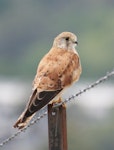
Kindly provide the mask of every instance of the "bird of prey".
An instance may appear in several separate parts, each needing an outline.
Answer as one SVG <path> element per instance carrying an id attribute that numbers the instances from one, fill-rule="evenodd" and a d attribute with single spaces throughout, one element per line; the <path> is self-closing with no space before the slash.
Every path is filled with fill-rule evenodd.
<path id="1" fill-rule="evenodd" d="M 79 56 L 75 48 L 77 44 L 78 44 L 76 35 L 70 32 L 63 32 L 57 36 L 54 40 L 53 45 L 49 52 L 43 57 L 38 66 L 37 72 L 35 78 L 33 82 L 33 91 L 29 101 L 24 111 L 20 116 L 14 126 L 16 128 L 21 129 L 25 127 L 29 122 L 35 113 L 43 107 L 49 103 L 53 103 L 56 102 L 57 104 L 57 101 L 60 97 L 62 93 L 65 88 L 72 85 L 72 83 L 78 80 L 80 76 L 82 70 Z"/>

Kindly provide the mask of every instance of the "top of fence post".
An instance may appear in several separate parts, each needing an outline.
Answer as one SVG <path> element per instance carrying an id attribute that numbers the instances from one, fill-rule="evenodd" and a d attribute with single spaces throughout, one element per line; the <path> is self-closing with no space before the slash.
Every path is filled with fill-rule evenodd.
<path id="1" fill-rule="evenodd" d="M 66 108 L 65 104 L 60 105 L 60 106 L 55 107 L 54 108 L 52 104 L 49 104 L 48 107 L 48 125 L 49 141 L 49 150 L 67 150 L 67 135 L 66 120 Z"/>

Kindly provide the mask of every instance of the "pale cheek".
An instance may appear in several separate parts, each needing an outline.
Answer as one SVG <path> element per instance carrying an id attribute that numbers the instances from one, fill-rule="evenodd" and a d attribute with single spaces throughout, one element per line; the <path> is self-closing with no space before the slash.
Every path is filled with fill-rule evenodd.
<path id="1" fill-rule="evenodd" d="M 73 81 L 78 81 L 81 73 L 80 70 L 77 70 L 73 72 Z"/>

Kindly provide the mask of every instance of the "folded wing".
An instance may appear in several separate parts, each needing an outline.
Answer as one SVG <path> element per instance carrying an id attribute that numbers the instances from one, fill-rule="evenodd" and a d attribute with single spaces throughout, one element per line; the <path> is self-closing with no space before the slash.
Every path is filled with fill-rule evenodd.
<path id="1" fill-rule="evenodd" d="M 34 90 L 31 97 L 30 98 L 29 102 L 25 110 L 22 114 L 17 121 L 14 126 L 16 129 L 16 127 L 20 129 L 26 126 L 35 113 L 35 112 L 39 110 L 51 101 L 54 97 L 58 95 L 62 89 L 61 90 L 51 91 L 43 91 L 39 93 L 38 94 L 37 90 Z"/>

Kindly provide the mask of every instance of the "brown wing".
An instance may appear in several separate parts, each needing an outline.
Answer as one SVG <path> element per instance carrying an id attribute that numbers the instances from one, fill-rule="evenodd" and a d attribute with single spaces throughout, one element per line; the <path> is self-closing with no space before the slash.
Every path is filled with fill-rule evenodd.
<path id="1" fill-rule="evenodd" d="M 34 91 L 33 92 L 33 93 L 26 108 L 26 110 L 24 114 L 24 116 L 22 120 L 25 121 L 26 119 L 27 118 L 34 114 L 35 112 L 39 110 L 51 101 L 61 90 L 53 91 L 45 91 L 38 93 L 37 94 L 37 90 L 36 90 Z"/>

